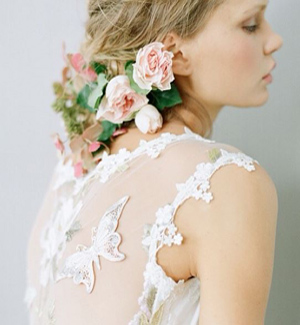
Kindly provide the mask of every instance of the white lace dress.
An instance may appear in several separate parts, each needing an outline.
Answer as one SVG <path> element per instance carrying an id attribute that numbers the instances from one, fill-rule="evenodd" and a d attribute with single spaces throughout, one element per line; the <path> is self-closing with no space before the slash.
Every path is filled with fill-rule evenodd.
<path id="1" fill-rule="evenodd" d="M 179 135 L 164 133 L 154 140 L 148 141 L 141 140 L 138 148 L 131 152 L 123 148 L 116 154 L 106 155 L 93 171 L 80 179 L 74 178 L 72 165 L 59 161 L 48 191 L 33 227 L 28 245 L 27 268 L 27 288 L 24 299 L 29 311 L 30 324 L 53 324 L 57 325 L 78 324 L 132 325 L 145 324 L 195 325 L 199 323 L 200 300 L 200 280 L 195 277 L 176 280 L 169 276 L 157 261 L 157 252 L 165 245 L 171 247 L 182 244 L 185 239 L 176 226 L 176 210 L 190 198 L 212 204 L 213 193 L 210 189 L 210 179 L 218 169 L 230 164 L 234 164 L 250 172 L 255 170 L 254 162 L 259 163 L 233 147 L 206 139 L 185 128 L 185 133 Z"/>

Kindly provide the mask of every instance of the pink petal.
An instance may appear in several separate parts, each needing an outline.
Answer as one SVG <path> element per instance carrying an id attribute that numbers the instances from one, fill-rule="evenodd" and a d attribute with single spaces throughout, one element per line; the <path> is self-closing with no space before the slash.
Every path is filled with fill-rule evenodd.
<path id="1" fill-rule="evenodd" d="M 96 141 L 97 142 L 92 142 L 89 146 L 89 152 L 94 152 L 98 150 L 100 148 L 101 144 L 100 142 Z"/>
<path id="2" fill-rule="evenodd" d="M 98 76 L 97 75 L 95 71 L 90 67 L 88 67 L 88 68 L 82 71 L 82 73 L 88 81 L 92 81 L 90 82 L 96 81 Z"/>
<path id="3" fill-rule="evenodd" d="M 64 146 L 60 139 L 58 139 L 55 143 L 56 148 L 60 151 L 61 155 L 64 151 Z"/>
<path id="4" fill-rule="evenodd" d="M 82 166 L 82 162 L 81 161 L 77 163 L 73 166 L 74 168 L 74 173 L 75 177 L 77 177 L 78 178 L 82 176 L 84 171 Z"/>
<path id="5" fill-rule="evenodd" d="M 65 149 L 64 145 L 62 141 L 57 133 L 56 133 L 52 135 L 53 141 L 54 139 L 54 144 L 56 148 L 59 152 L 61 154 L 63 154 Z"/>
<path id="6" fill-rule="evenodd" d="M 85 62 L 82 55 L 79 53 L 75 53 L 77 54 L 73 54 L 71 58 L 71 63 L 73 67 L 77 72 L 81 72 L 85 64 Z"/>
<path id="7" fill-rule="evenodd" d="M 123 135 L 121 134 L 127 133 L 128 129 L 126 128 L 122 128 L 115 130 L 113 134 L 111 135 L 114 137 L 118 136 L 119 135 Z"/>

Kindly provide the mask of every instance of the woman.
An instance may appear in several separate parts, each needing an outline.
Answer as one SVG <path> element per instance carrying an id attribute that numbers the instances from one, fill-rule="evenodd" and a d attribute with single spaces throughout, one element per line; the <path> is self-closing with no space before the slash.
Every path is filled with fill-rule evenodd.
<path id="1" fill-rule="evenodd" d="M 32 324 L 206 324 L 263 324 L 272 277 L 277 216 L 277 194 L 273 181 L 259 163 L 236 148 L 210 139 L 212 124 L 223 106 L 230 105 L 239 107 L 262 106 L 268 99 L 268 86 L 275 63 L 272 54 L 282 46 L 282 38 L 273 31 L 264 17 L 267 4 L 265 0 L 223 0 L 137 1 L 89 0 L 89 17 L 86 27 L 86 39 L 79 54 L 64 56 L 69 65 L 64 72 L 64 82 L 55 86 L 57 98 L 54 108 L 62 112 L 70 142 L 71 154 L 65 155 L 62 141 L 56 136 L 56 147 L 63 153 L 32 231 L 28 249 L 28 286 L 26 298 Z M 70 85 L 77 95 L 75 104 L 66 94 Z M 77 75 L 71 82 L 68 74 L 73 68 Z"/>

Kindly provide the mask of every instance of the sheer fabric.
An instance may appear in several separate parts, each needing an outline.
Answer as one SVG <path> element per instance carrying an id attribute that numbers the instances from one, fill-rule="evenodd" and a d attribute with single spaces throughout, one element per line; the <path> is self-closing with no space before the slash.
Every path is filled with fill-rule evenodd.
<path id="1" fill-rule="evenodd" d="M 234 164 L 250 172 L 255 170 L 254 162 L 258 162 L 231 146 L 206 139 L 185 128 L 185 133 L 179 135 L 164 133 L 154 140 L 148 141 L 141 140 L 140 144 L 132 153 L 123 147 L 117 154 L 106 155 L 92 172 L 80 179 L 74 177 L 71 162 L 64 163 L 61 159 L 56 167 L 50 186 L 33 227 L 28 245 L 27 268 L 27 278 L 28 284 L 24 299 L 29 311 L 30 324 L 53 324 L 57 325 L 102 324 L 116 325 L 125 324 L 133 325 L 144 324 L 197 325 L 199 320 L 200 302 L 200 280 L 195 277 L 184 278 L 181 272 L 172 277 L 167 275 L 167 271 L 157 260 L 157 253 L 165 245 L 171 248 L 181 245 L 185 239 L 176 227 L 176 211 L 182 205 L 187 203 L 187 199 L 201 200 L 207 204 L 213 204 L 213 191 L 210 187 L 210 180 L 214 173 L 230 164 Z M 180 261 L 169 260 L 164 263 L 174 269 Z"/>

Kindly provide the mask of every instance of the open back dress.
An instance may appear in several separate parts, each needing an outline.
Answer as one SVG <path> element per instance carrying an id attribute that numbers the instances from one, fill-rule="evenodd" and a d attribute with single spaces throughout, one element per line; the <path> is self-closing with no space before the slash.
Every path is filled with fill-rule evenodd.
<path id="1" fill-rule="evenodd" d="M 214 190 L 211 186 L 211 178 L 218 170 L 230 164 L 234 164 L 249 172 L 255 171 L 254 160 L 234 147 L 204 138 L 185 127 L 183 134 L 162 133 L 156 138 L 149 141 L 141 140 L 138 147 L 132 151 L 122 148 L 115 154 L 106 155 L 91 172 L 80 178 L 75 178 L 71 161 L 60 160 L 55 169 L 50 185 L 31 232 L 27 250 L 27 289 L 24 296 L 31 325 L 84 325 L 147 325 L 195 325 L 199 322 L 201 284 L 197 276 L 186 279 L 173 279 L 158 262 L 157 253 L 165 244 L 172 248 L 177 245 L 181 245 L 186 239 L 176 227 L 176 213 L 178 208 L 186 203 L 188 199 L 201 200 L 206 204 L 214 204 Z"/>

